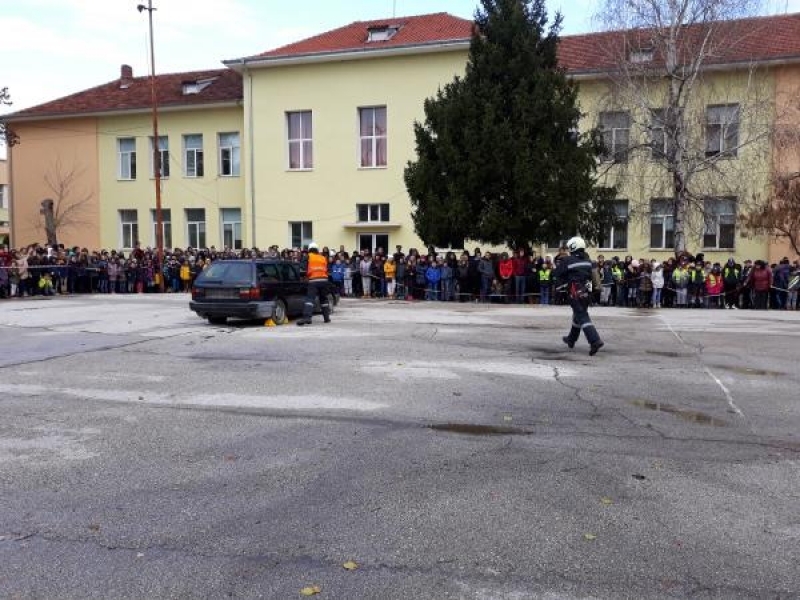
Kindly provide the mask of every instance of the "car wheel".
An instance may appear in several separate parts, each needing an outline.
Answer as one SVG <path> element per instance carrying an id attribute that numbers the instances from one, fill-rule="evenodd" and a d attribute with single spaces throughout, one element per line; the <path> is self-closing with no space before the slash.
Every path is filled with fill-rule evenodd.
<path id="1" fill-rule="evenodd" d="M 208 317 L 208 322 L 213 325 L 225 325 L 227 321 L 227 317 Z"/>
<path id="2" fill-rule="evenodd" d="M 287 317 L 287 310 L 286 303 L 280 299 L 275 300 L 275 306 L 273 314 L 273 321 L 279 325 L 284 323 Z"/>

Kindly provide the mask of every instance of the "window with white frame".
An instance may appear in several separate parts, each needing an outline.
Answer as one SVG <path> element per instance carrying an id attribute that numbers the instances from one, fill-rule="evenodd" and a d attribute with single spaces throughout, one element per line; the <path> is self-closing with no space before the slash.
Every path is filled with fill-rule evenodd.
<path id="1" fill-rule="evenodd" d="M 667 118 L 668 114 L 666 109 L 651 109 L 650 114 L 651 119 L 649 131 L 650 135 L 651 158 L 656 159 L 662 159 L 669 155 L 669 151 L 674 147 L 674 141 L 669 139 L 667 128 Z"/>
<path id="2" fill-rule="evenodd" d="M 135 138 L 117 138 L 118 154 L 118 179 L 123 180 L 136 180 L 136 142 Z"/>
<path id="3" fill-rule="evenodd" d="M 204 173 L 203 142 L 203 138 L 202 134 L 190 134 L 183 136 L 184 154 L 184 173 L 186 177 L 202 177 Z"/>
<path id="4" fill-rule="evenodd" d="M 233 177 L 240 175 L 240 134 L 237 132 L 218 133 L 219 157 L 219 172 L 220 176 Z"/>
<path id="5" fill-rule="evenodd" d="M 313 241 L 313 233 L 312 222 L 305 221 L 303 222 L 289 222 L 289 227 L 290 247 L 295 248 L 303 248 Z"/>
<path id="6" fill-rule="evenodd" d="M 163 248 L 173 248 L 172 240 L 171 217 L 171 209 L 161 208 L 161 215 L 163 238 Z M 157 247 L 158 240 L 157 235 L 158 228 L 157 225 L 158 222 L 156 209 L 151 209 L 151 218 L 153 226 L 153 247 Z"/>
<path id="7" fill-rule="evenodd" d="M 295 111 L 287 113 L 288 149 L 289 169 L 296 170 L 313 169 L 313 132 L 312 111 Z"/>
<path id="8" fill-rule="evenodd" d="M 241 209 L 223 208 L 221 212 L 222 234 L 223 246 L 230 249 L 242 249 L 243 245 L 242 236 L 242 228 Z"/>
<path id="9" fill-rule="evenodd" d="M 628 235 L 629 207 L 629 200 L 613 200 L 611 203 L 611 209 L 613 213 L 613 219 L 610 224 L 605 226 L 598 240 L 598 248 L 603 250 L 616 249 L 627 249 Z"/>
<path id="10" fill-rule="evenodd" d="M 617 162 L 626 162 L 628 153 L 630 137 L 630 114 L 626 111 L 613 111 L 611 112 L 601 112 L 599 116 L 599 124 L 601 132 L 603 144 L 603 151 L 601 155 L 602 160 Z"/>
<path id="11" fill-rule="evenodd" d="M 138 240 L 138 215 L 136 209 L 123 209 L 119 211 L 120 228 L 121 234 L 121 248 L 134 248 Z"/>
<path id="12" fill-rule="evenodd" d="M 379 25 L 381 26 L 370 27 L 368 28 L 367 43 L 376 42 L 387 41 L 394 37 L 399 29 L 399 26 L 393 26 Z"/>
<path id="13" fill-rule="evenodd" d="M 356 204 L 358 222 L 388 222 L 390 219 L 390 205 L 387 203 L 382 203 L 378 204 Z"/>
<path id="14" fill-rule="evenodd" d="M 674 201 L 670 198 L 651 199 L 650 214 L 650 245 L 651 249 L 670 249 L 674 247 Z"/>
<path id="15" fill-rule="evenodd" d="M 7 184 L 0 184 L 0 209 L 7 209 L 8 207 L 7 188 Z"/>
<path id="16" fill-rule="evenodd" d="M 205 209 L 186 209 L 187 235 L 188 246 L 195 248 L 206 248 L 206 232 Z"/>
<path id="17" fill-rule="evenodd" d="M 159 136 L 159 148 L 158 157 L 161 169 L 160 174 L 161 178 L 169 178 L 169 161 L 168 138 L 167 136 Z M 153 139 L 152 135 L 149 139 L 150 173 L 151 178 L 155 176 L 155 166 L 154 162 L 155 158 L 153 143 Z"/>
<path id="18" fill-rule="evenodd" d="M 736 156 L 739 143 L 739 104 L 729 104 L 727 105 L 712 105 L 707 107 L 706 114 L 706 156 L 724 155 L 729 156 Z"/>
<path id="19" fill-rule="evenodd" d="M 731 249 L 735 247 L 735 228 L 737 203 L 735 198 L 704 198 L 704 224 L 703 249 Z"/>
<path id="20" fill-rule="evenodd" d="M 366 168 L 385 167 L 387 163 L 387 110 L 385 106 L 365 107 L 359 108 L 360 146 L 360 166 Z"/>

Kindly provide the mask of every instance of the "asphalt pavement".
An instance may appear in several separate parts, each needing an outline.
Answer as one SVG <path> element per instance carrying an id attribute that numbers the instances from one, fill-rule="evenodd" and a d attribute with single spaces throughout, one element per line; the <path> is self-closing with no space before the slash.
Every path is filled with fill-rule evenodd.
<path id="1" fill-rule="evenodd" d="M 323 598 L 603 599 L 608 598 L 800 598 L 800 313 L 779 311 L 594 309 L 591 314 L 607 346 L 591 358 L 584 339 L 572 351 L 561 342 L 570 322 L 569 308 L 343 299 L 328 325 L 317 315 L 309 328 L 244 323 L 213 327 L 189 312 L 187 295 L 60 296 L 0 302 L 0 598 L 298 598 L 304 593 Z"/>

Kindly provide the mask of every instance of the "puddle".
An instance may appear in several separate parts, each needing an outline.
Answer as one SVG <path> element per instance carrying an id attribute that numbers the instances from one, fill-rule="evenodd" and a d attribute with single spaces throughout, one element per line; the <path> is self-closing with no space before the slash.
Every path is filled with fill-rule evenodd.
<path id="1" fill-rule="evenodd" d="M 504 435 L 529 435 L 533 432 L 515 427 L 468 424 L 448 423 L 446 424 L 436 424 L 425 426 L 429 429 L 446 432 L 479 436 Z"/>
<path id="2" fill-rule="evenodd" d="M 639 400 L 635 400 L 630 403 L 635 406 L 649 410 L 671 414 L 686 421 L 693 422 L 700 424 L 721 427 L 728 426 L 727 422 L 723 420 L 715 418 L 707 414 L 701 412 L 682 409 L 668 404 Z"/>
<path id="3" fill-rule="evenodd" d="M 713 365 L 716 368 L 729 371 L 745 375 L 772 376 L 785 376 L 785 373 L 763 369 L 752 368 L 720 365 Z"/>
<path id="4" fill-rule="evenodd" d="M 679 358 L 690 356 L 694 356 L 692 354 L 682 353 L 683 352 L 669 351 L 645 350 L 645 354 L 660 356 L 664 357 Z"/>

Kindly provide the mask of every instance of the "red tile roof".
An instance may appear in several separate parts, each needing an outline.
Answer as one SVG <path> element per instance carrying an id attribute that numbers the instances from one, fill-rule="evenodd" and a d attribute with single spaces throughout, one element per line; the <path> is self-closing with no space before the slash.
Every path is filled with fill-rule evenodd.
<path id="1" fill-rule="evenodd" d="M 714 65 L 771 61 L 800 58 L 800 14 L 757 17 L 688 26 L 680 37 L 681 49 L 684 59 L 693 56 L 709 32 L 711 43 L 707 49 L 708 54 L 703 64 Z M 651 45 L 652 30 L 632 30 L 594 33 L 563 37 L 559 47 L 559 61 L 571 74 L 607 72 L 618 64 L 618 59 L 631 49 L 644 49 Z M 659 45 L 655 44 L 654 64 L 664 63 L 658 51 Z"/>
<path id="2" fill-rule="evenodd" d="M 409 47 L 448 42 L 466 42 L 471 36 L 474 22 L 443 13 L 358 22 L 248 58 L 248 60 L 272 59 L 380 49 Z M 714 23 L 714 41 L 706 65 L 770 61 L 786 59 L 800 59 L 800 14 L 742 19 Z M 119 79 L 75 94 L 5 116 L 6 119 L 89 114 L 150 108 L 150 86 L 149 77 L 129 78 L 127 88 L 121 88 Z M 559 60 L 570 74 L 607 72 L 617 64 L 617 58 L 630 48 L 645 48 L 648 44 L 649 31 L 644 30 L 603 32 L 563 37 L 559 47 Z M 189 107 L 212 103 L 239 101 L 243 96 L 241 75 L 230 69 L 214 70 L 158 75 L 159 107 Z M 684 37 L 683 52 L 690 56 L 710 25 L 691 26 Z M 398 32 L 388 41 L 367 42 L 368 28 L 400 25 Z M 198 94 L 182 95 L 182 83 L 206 78 L 217 78 Z M 661 58 L 656 51 L 653 62 L 658 63 Z M 226 61 L 233 67 L 237 61 Z"/>
<path id="3" fill-rule="evenodd" d="M 248 60 L 285 58 L 429 44 L 447 41 L 466 41 L 470 38 L 474 22 L 444 13 L 357 22 L 272 50 L 248 58 Z M 697 48 L 709 27 L 714 27 L 712 54 L 706 59 L 705 64 L 723 64 L 800 57 L 800 14 L 792 14 L 715 22 L 711 25 L 689 26 L 682 37 L 685 53 L 689 54 Z M 593 33 L 562 37 L 559 49 L 559 61 L 569 72 L 578 73 L 603 72 L 613 68 L 632 42 L 640 47 L 647 47 L 649 32 L 645 30 L 631 30 Z M 388 41 L 368 42 L 367 37 L 369 27 L 401 25 L 399 32 Z"/>
<path id="4" fill-rule="evenodd" d="M 325 32 L 316 36 L 250 57 L 248 59 L 291 57 L 301 55 L 323 54 L 341 52 L 415 46 L 452 41 L 461 41 L 466 42 L 470 40 L 474 22 L 445 13 L 423 15 L 354 22 L 346 26 Z M 368 28 L 400 26 L 398 32 L 388 41 L 368 42 Z"/>
<path id="5" fill-rule="evenodd" d="M 117 79 L 108 83 L 4 116 L 9 121 L 20 118 L 72 115 L 76 116 L 99 113 L 140 109 L 147 109 L 151 107 L 151 88 L 149 76 L 123 79 Z M 211 70 L 157 75 L 157 99 L 159 107 L 188 107 L 237 101 L 243 97 L 243 88 L 241 75 L 229 69 L 217 69 Z M 183 94 L 183 83 L 212 79 L 214 80 L 197 94 Z"/>

